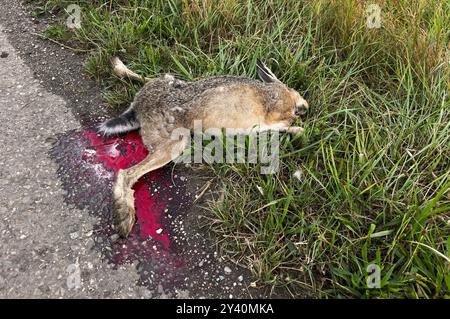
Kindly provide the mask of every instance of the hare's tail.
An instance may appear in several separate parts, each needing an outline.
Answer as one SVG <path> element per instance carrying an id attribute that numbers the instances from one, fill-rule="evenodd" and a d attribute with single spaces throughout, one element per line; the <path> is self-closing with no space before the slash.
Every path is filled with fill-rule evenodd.
<path id="1" fill-rule="evenodd" d="M 99 133 L 107 136 L 112 135 L 124 133 L 131 131 L 136 130 L 140 128 L 140 124 L 136 116 L 136 113 L 132 106 L 123 113 L 117 117 L 106 121 L 99 125 L 98 130 Z"/>

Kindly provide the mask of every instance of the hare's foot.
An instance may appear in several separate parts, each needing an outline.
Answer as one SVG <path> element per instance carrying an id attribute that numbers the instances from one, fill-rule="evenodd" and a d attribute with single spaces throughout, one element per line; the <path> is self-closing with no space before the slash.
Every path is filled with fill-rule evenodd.
<path id="1" fill-rule="evenodd" d="M 115 224 L 120 235 L 125 237 L 129 234 L 136 219 L 134 204 L 134 192 L 132 188 L 135 182 L 137 182 L 140 177 L 149 172 L 159 168 L 165 165 L 180 155 L 186 145 L 186 141 L 184 138 L 182 141 L 178 141 L 168 140 L 170 141 L 161 140 L 152 156 L 148 156 L 138 164 L 126 170 L 120 170 L 118 171 L 114 187 Z"/>
<path id="2" fill-rule="evenodd" d="M 129 188 L 125 182 L 124 171 L 120 170 L 118 174 L 116 179 L 116 183 L 114 189 L 114 209 L 115 217 L 114 215 L 115 225 L 117 230 L 121 237 L 126 237 L 130 233 L 135 221 L 134 196 L 134 191 L 130 188 Z"/>
<path id="3" fill-rule="evenodd" d="M 121 237 L 127 237 L 129 233 L 130 233 L 135 222 L 135 211 L 134 207 L 125 202 L 117 201 L 115 203 L 115 224 L 118 232 Z"/>

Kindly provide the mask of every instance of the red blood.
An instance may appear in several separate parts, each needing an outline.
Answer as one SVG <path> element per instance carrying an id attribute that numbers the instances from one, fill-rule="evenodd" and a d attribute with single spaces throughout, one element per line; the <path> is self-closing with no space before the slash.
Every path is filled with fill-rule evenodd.
<path id="1" fill-rule="evenodd" d="M 114 170 L 115 174 L 120 169 L 125 169 L 135 165 L 143 160 L 147 156 L 148 151 L 143 143 L 140 135 L 136 132 L 130 132 L 122 137 L 103 137 L 92 131 L 84 131 L 82 136 L 90 141 L 90 148 L 93 152 L 90 154 L 95 154 L 95 159 L 103 164 L 106 168 Z"/>
<path id="2" fill-rule="evenodd" d="M 116 173 L 121 169 L 126 169 L 140 162 L 149 154 L 138 132 L 132 132 L 120 137 L 105 137 L 97 135 L 94 129 L 89 128 L 84 131 L 71 131 L 59 136 L 58 141 L 52 149 L 51 156 L 59 166 L 58 171 L 67 195 L 65 200 L 81 209 L 85 209 L 98 218 L 98 222 L 94 227 L 96 245 L 110 262 L 116 265 L 138 262 L 139 283 L 158 290 L 160 283 L 165 290 L 175 286 L 180 287 L 186 284 L 184 280 L 191 270 L 188 266 L 190 255 L 183 254 L 186 241 L 180 232 L 180 228 L 172 227 L 180 223 L 192 205 L 193 195 L 188 191 L 186 179 L 177 178 L 177 174 L 184 174 L 178 167 L 173 175 L 173 167 L 168 165 L 144 175 L 134 186 L 137 221 L 128 237 L 116 240 L 111 239 L 113 234 L 111 210 L 111 191 Z"/>
<path id="3" fill-rule="evenodd" d="M 140 179 L 133 188 L 135 191 L 135 203 L 137 219 L 140 231 L 140 236 L 145 238 L 149 236 L 161 242 L 167 250 L 170 245 L 170 240 L 167 231 L 158 234 L 159 229 L 163 231 L 160 222 L 160 218 L 168 204 L 163 201 L 159 200 L 159 194 L 155 194 L 151 195 L 149 190 L 148 185 L 144 179 Z M 150 175 L 156 175 L 158 171 L 150 172 Z"/>
<path id="4" fill-rule="evenodd" d="M 148 155 L 148 151 L 143 143 L 140 135 L 136 132 L 130 132 L 121 137 L 103 137 L 92 131 L 85 131 L 82 135 L 84 139 L 90 140 L 89 146 L 83 157 L 84 160 L 92 164 L 100 163 L 109 170 L 113 170 L 115 174 L 121 169 L 126 169 L 139 163 Z M 151 193 L 147 179 L 158 182 L 158 178 L 162 170 L 156 170 L 140 179 L 134 186 L 135 194 L 135 207 L 138 227 L 134 227 L 129 237 L 137 235 L 142 238 L 146 238 L 150 237 L 157 240 L 163 244 L 164 248 L 169 249 L 170 245 L 170 240 L 168 232 L 163 230 L 163 226 L 161 224 L 161 218 L 168 205 L 167 200 L 167 196 L 162 196 L 157 192 Z M 167 182 L 162 180 L 164 186 L 167 186 Z M 163 231 L 158 235 L 158 230 Z"/>

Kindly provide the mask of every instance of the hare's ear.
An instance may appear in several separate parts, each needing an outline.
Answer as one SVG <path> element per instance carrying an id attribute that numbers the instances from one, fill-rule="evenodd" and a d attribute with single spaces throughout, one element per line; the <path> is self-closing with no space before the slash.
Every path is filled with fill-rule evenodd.
<path id="1" fill-rule="evenodd" d="M 258 76 L 259 76 L 262 81 L 268 83 L 280 82 L 278 79 L 268 67 L 258 59 L 256 63 Z"/>

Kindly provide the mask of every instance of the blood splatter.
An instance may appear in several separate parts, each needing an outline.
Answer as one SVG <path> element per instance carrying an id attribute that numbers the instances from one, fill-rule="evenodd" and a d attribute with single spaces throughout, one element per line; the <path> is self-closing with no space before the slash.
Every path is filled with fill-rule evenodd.
<path id="1" fill-rule="evenodd" d="M 137 221 L 128 237 L 117 239 L 112 224 L 112 189 L 115 176 L 120 169 L 126 169 L 139 163 L 149 154 L 138 132 L 130 132 L 122 136 L 106 137 L 99 135 L 92 128 L 81 132 L 72 131 L 60 136 L 51 156 L 60 164 L 59 174 L 68 193 L 67 200 L 81 208 L 87 208 L 93 214 L 100 217 L 100 223 L 95 226 L 96 242 L 107 258 L 115 265 L 138 260 L 142 283 L 156 281 L 171 286 L 182 279 L 186 261 L 176 254 L 176 245 L 173 239 L 172 222 L 187 210 L 192 202 L 192 196 L 186 189 L 185 180 L 173 175 L 170 165 L 144 175 L 133 187 L 135 194 L 135 205 Z"/>
<path id="2" fill-rule="evenodd" d="M 89 143 L 85 150 L 85 155 L 81 158 L 85 161 L 92 163 L 101 163 L 108 169 L 113 170 L 116 174 L 119 169 L 125 169 L 135 165 L 143 160 L 148 155 L 148 151 L 143 143 L 140 135 L 136 132 L 129 132 L 123 136 L 111 137 L 105 137 L 98 134 L 94 131 L 87 130 L 81 133 L 81 137 Z"/>
<path id="3" fill-rule="evenodd" d="M 86 241 L 92 241 L 91 247 L 99 251 L 105 260 L 116 268 L 127 263 L 135 264 L 139 277 L 138 284 L 145 286 L 152 291 L 162 291 L 175 295 L 182 291 L 187 291 L 194 296 L 222 297 L 231 294 L 235 296 L 247 296 L 244 291 L 244 283 L 236 282 L 237 278 L 231 275 L 222 276 L 224 263 L 217 261 L 216 252 L 204 234 L 196 227 L 197 215 L 191 209 L 194 199 L 189 189 L 199 191 L 195 179 L 185 179 L 188 175 L 184 168 L 170 164 L 144 175 L 134 186 L 137 221 L 128 238 L 119 238 L 113 227 L 113 209 L 112 192 L 115 176 L 119 169 L 126 169 L 142 161 L 149 154 L 137 132 L 133 132 L 117 137 L 105 137 L 97 135 L 94 129 L 87 129 L 83 131 L 70 131 L 59 135 L 50 155 L 58 165 L 58 175 L 66 192 L 65 199 L 67 203 L 89 212 L 97 221 L 94 225 L 92 237 Z M 242 270 L 232 272 L 238 274 L 246 273 Z M 188 217 L 187 212 L 194 213 Z"/>
<path id="4" fill-rule="evenodd" d="M 133 188 L 135 192 L 135 207 L 138 227 L 134 227 L 130 236 L 139 236 L 144 239 L 150 237 L 157 240 L 162 243 L 165 249 L 170 249 L 170 240 L 168 232 L 164 230 L 160 221 L 162 216 L 169 206 L 168 199 L 174 197 L 166 196 L 168 191 L 170 194 L 171 182 L 164 178 L 159 177 L 166 175 L 164 169 L 151 172 L 135 184 Z M 126 169 L 135 165 L 142 161 L 148 155 L 148 151 L 143 143 L 140 135 L 136 132 L 130 132 L 122 137 L 103 137 L 92 131 L 84 131 L 82 137 L 90 142 L 82 159 L 87 162 L 95 165 L 101 163 L 106 169 L 113 170 L 115 174 L 121 169 Z M 152 192 L 148 187 L 154 184 L 159 186 Z M 164 192 L 157 192 L 162 187 L 164 188 Z"/>

